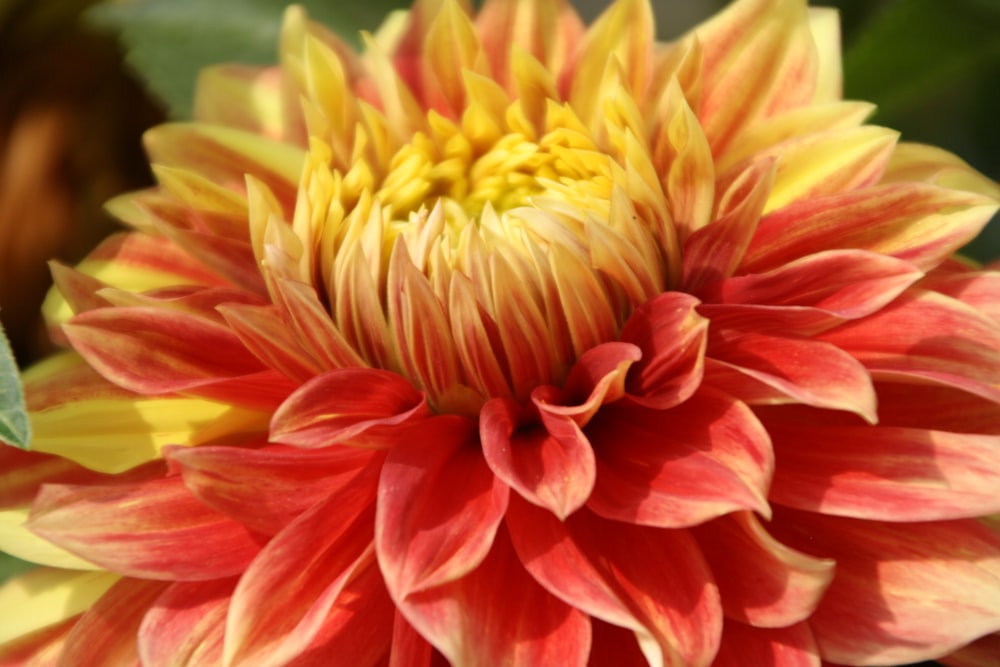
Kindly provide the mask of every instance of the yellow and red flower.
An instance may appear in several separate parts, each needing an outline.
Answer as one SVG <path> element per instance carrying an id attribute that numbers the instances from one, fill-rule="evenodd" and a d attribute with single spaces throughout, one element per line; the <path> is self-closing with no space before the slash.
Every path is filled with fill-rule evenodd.
<path id="1" fill-rule="evenodd" d="M 476 15 L 456 0 L 419 0 L 408 13 L 393 15 L 358 55 L 295 8 L 287 11 L 279 68 L 219 67 L 203 74 L 193 123 L 154 128 L 146 142 L 160 186 L 113 201 L 110 209 L 136 230 L 110 239 L 77 268 L 53 266 L 58 289 L 47 312 L 71 350 L 26 373 L 35 436 L 31 453 L 4 448 L 0 548 L 45 565 L 0 589 L 2 657 L 61 656 L 65 664 L 226 665 L 499 665 L 748 665 L 891 664 L 941 657 L 1000 629 L 1000 535 L 987 516 L 1000 510 L 1000 278 L 949 259 L 994 213 L 999 188 L 948 153 L 900 142 L 892 130 L 864 124 L 871 105 L 841 100 L 837 16 L 795 0 L 740 0 L 675 44 L 656 43 L 647 1 L 619 0 L 588 28 L 565 2 L 488 0 Z M 972 646 L 954 659 L 984 662 Z"/>

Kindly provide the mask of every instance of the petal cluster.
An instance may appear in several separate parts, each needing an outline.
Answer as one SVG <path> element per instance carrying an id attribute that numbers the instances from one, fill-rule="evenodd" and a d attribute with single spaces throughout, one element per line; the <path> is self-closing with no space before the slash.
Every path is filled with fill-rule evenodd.
<path id="1" fill-rule="evenodd" d="M 457 0 L 418 0 L 408 12 L 392 15 L 358 53 L 293 7 L 286 14 L 277 67 L 219 66 L 201 75 L 194 123 L 163 125 L 146 136 L 159 185 L 108 204 L 132 230 L 111 238 L 78 267 L 52 266 L 57 285 L 45 311 L 66 351 L 25 374 L 35 437 L 32 452 L 0 449 L 0 548 L 45 566 L 0 588 L 0 608 L 51 600 L 0 631 L 0 656 L 10 662 L 32 656 L 83 665 L 117 660 L 148 665 L 543 665 L 889 665 L 954 655 L 955 664 L 987 664 L 1000 617 L 1000 462 L 1000 275 L 950 259 L 994 214 L 1000 188 L 941 150 L 899 142 L 896 132 L 865 123 L 871 105 L 841 100 L 837 15 L 796 0 L 740 0 L 674 43 L 657 43 L 648 2 L 619 0 L 587 27 L 566 2 L 487 0 L 477 12 Z"/>

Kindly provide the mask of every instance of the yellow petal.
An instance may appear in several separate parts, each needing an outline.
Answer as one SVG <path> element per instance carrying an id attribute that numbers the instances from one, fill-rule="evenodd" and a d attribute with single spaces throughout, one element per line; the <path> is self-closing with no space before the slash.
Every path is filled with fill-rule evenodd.
<path id="1" fill-rule="evenodd" d="M 0 550 L 22 560 L 53 567 L 75 570 L 98 570 L 101 568 L 47 541 L 28 530 L 24 525 L 27 520 L 30 507 L 0 510 Z"/>
<path id="2" fill-rule="evenodd" d="M 813 103 L 817 104 L 841 100 L 843 81 L 840 24 L 838 11 L 834 8 L 816 7 L 809 9 L 809 22 L 811 33 L 816 44 L 818 60 L 818 69 Z"/>
<path id="3" fill-rule="evenodd" d="M 0 588 L 0 644 L 68 619 L 85 611 L 95 602 L 118 580 L 119 576 L 104 572 L 85 572 L 47 568 L 39 568 L 7 581 Z"/>
<path id="4" fill-rule="evenodd" d="M 62 456 L 92 470 L 109 473 L 118 473 L 160 457 L 162 448 L 168 445 L 192 446 L 216 440 L 266 432 L 269 417 L 266 413 L 234 407 L 227 404 L 202 399 L 174 397 L 169 398 L 111 399 L 103 398 L 65 403 L 30 415 L 34 437 L 32 443 L 33 450 Z"/>

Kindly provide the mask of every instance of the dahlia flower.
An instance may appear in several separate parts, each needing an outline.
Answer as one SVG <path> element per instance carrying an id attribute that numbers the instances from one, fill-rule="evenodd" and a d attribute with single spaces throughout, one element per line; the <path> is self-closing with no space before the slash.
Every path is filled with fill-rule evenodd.
<path id="1" fill-rule="evenodd" d="M 987 665 L 1000 619 L 1000 443 L 1000 276 L 950 258 L 997 210 L 998 187 L 943 150 L 903 143 L 892 130 L 865 124 L 871 105 L 841 100 L 837 17 L 798 0 L 740 0 L 672 44 L 657 43 L 647 1 L 620 0 L 587 27 L 566 2 L 487 0 L 477 13 L 456 0 L 419 0 L 408 13 L 393 14 L 358 54 L 294 7 L 286 15 L 277 68 L 213 67 L 200 78 L 195 122 L 157 127 L 146 138 L 159 186 L 111 201 L 110 209 L 133 229 L 106 241 L 75 269 L 57 264 L 46 315 L 68 350 L 24 374 L 34 434 L 32 450 L 2 449 L 0 548 L 42 565 L 0 589 L 0 654 L 9 662 L 171 665 L 885 665 L 943 657 L 979 639 L 953 658 Z"/>

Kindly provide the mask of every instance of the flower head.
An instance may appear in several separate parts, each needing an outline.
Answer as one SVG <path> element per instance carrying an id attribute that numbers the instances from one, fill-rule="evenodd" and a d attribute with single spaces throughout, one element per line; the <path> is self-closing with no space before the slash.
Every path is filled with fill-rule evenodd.
<path id="1" fill-rule="evenodd" d="M 163 125 L 147 135 L 159 187 L 113 201 L 110 208 L 135 230 L 110 239 L 74 270 L 57 264 L 49 316 L 71 350 L 26 374 L 35 452 L 3 451 L 9 484 L 0 547 L 47 565 L 0 591 L 10 601 L 38 589 L 65 602 L 5 625 L 8 654 L 52 650 L 79 664 L 112 655 L 153 664 L 431 664 L 620 664 L 689 665 L 892 664 L 941 656 L 1000 629 L 1000 534 L 983 517 L 1000 510 L 1000 276 L 949 259 L 995 212 L 998 188 L 956 158 L 865 123 L 870 105 L 841 101 L 836 15 L 793 0 L 741 0 L 676 43 L 656 43 L 647 2 L 619 0 L 587 28 L 565 2 L 488 0 L 476 14 L 455 0 L 419 0 L 409 12 L 391 17 L 358 55 L 295 8 L 287 12 L 278 68 L 219 67 L 203 74 L 194 124 Z"/>

